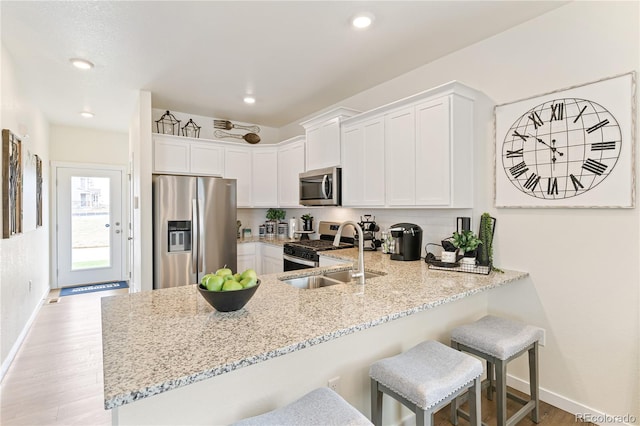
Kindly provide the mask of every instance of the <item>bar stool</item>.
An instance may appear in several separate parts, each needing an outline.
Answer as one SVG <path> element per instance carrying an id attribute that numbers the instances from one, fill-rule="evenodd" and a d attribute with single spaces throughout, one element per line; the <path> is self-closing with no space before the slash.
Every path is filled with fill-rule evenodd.
<path id="1" fill-rule="evenodd" d="M 463 393 L 468 391 L 470 400 L 471 424 L 475 426 L 480 425 L 480 381 L 483 370 L 481 362 L 475 358 L 457 351 L 436 341 L 426 341 L 398 355 L 380 360 L 370 366 L 371 387 L 371 415 L 374 425 L 380 426 L 382 422 L 382 402 L 383 392 L 400 402 L 415 413 L 417 426 L 432 425 L 435 412 Z"/>
<path id="2" fill-rule="evenodd" d="M 348 425 L 358 426 L 363 425 L 371 426 L 372 424 L 365 416 L 348 403 L 340 396 L 329 388 L 323 387 L 312 391 L 295 401 L 281 408 L 256 416 L 244 419 L 232 424 L 238 426 L 263 426 L 267 425 L 282 426 L 315 425 L 333 425 L 337 426 Z"/>
<path id="3" fill-rule="evenodd" d="M 454 349 L 467 352 L 486 360 L 487 366 L 487 379 L 482 385 L 488 385 L 487 394 L 488 399 L 492 401 L 494 388 L 497 395 L 497 426 L 510 426 L 515 424 L 531 412 L 531 417 L 535 424 L 539 422 L 538 346 L 538 342 L 542 337 L 542 330 L 523 323 L 489 315 L 475 322 L 457 327 L 452 330 L 451 345 Z M 529 363 L 530 387 L 530 400 L 525 400 L 507 391 L 506 381 L 507 375 L 507 363 L 528 351 Z M 458 415 L 468 419 L 468 414 L 459 409 L 459 402 L 457 397 L 451 406 L 451 422 L 456 426 Z M 507 419 L 506 402 L 507 397 L 525 405 L 511 417 Z"/>

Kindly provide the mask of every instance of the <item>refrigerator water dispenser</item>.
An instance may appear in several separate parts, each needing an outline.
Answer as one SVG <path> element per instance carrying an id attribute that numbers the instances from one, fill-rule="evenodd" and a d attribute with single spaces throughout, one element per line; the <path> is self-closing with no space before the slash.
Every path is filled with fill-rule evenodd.
<path id="1" fill-rule="evenodd" d="M 168 252 L 182 252 L 191 251 L 191 221 L 168 221 Z"/>

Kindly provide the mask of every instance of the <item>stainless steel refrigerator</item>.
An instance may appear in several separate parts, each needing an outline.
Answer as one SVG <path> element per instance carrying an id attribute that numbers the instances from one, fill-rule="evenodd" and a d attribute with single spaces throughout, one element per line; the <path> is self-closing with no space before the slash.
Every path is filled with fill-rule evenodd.
<path id="1" fill-rule="evenodd" d="M 199 282 L 204 274 L 215 271 L 226 266 L 235 272 L 237 264 L 236 187 L 236 180 L 208 177 L 161 175 L 153 175 L 153 192 L 154 264 L 153 289 L 181 286 Z"/>

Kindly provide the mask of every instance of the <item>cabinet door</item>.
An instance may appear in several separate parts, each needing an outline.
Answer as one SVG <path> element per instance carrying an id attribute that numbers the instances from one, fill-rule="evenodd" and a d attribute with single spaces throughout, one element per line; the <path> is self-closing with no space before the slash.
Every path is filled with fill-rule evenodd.
<path id="1" fill-rule="evenodd" d="M 198 175 L 223 176 L 224 160 L 224 148 L 210 143 L 205 143 L 191 142 L 190 161 L 190 172 L 193 174 Z"/>
<path id="2" fill-rule="evenodd" d="M 307 170 L 311 170 L 341 165 L 340 154 L 340 118 L 335 118 L 324 123 L 314 128 L 307 130 L 306 134 L 307 138 Z"/>
<path id="3" fill-rule="evenodd" d="M 301 141 L 283 147 L 278 150 L 278 205 L 281 207 L 301 207 L 299 204 L 299 174 L 305 171 L 305 142 Z"/>
<path id="4" fill-rule="evenodd" d="M 261 248 L 262 260 L 262 274 L 270 274 L 283 272 L 284 269 L 282 252 L 283 252 L 282 247 L 263 244 Z"/>
<path id="5" fill-rule="evenodd" d="M 167 140 L 158 138 L 154 138 L 153 159 L 153 171 L 160 173 L 189 173 L 190 159 L 190 153 L 188 141 L 181 141 Z"/>
<path id="6" fill-rule="evenodd" d="M 247 149 L 237 148 L 225 148 L 225 169 L 224 178 L 237 179 L 237 207 L 251 207 L 251 203 L 252 163 L 251 152 Z"/>
<path id="7" fill-rule="evenodd" d="M 252 171 L 252 205 L 256 207 L 273 207 L 277 206 L 278 200 L 278 172 L 277 161 L 278 163 L 277 147 L 270 149 L 261 149 L 252 151 L 253 170 Z"/>
<path id="8" fill-rule="evenodd" d="M 415 119 L 414 108 L 410 107 L 389 113 L 385 119 L 385 142 L 386 194 L 386 204 L 390 206 L 410 206 L 415 204 L 415 192 L 416 182 L 415 171 L 416 167 L 415 158 Z M 433 182 L 422 182 L 419 184 L 433 184 Z"/>
<path id="9" fill-rule="evenodd" d="M 363 189 L 364 183 L 364 172 L 363 167 L 364 159 L 363 155 L 364 149 L 364 133 L 362 125 L 355 125 L 355 126 L 343 128 L 342 137 L 342 158 L 343 162 L 342 173 L 342 201 L 344 206 L 360 206 L 364 204 L 364 193 Z"/>
<path id="10" fill-rule="evenodd" d="M 417 181 L 416 192 L 416 205 L 435 206 L 448 206 L 451 201 L 451 146 L 449 98 L 444 97 L 432 101 L 417 105 L 415 109 L 416 119 L 416 177 Z"/>
<path id="11" fill-rule="evenodd" d="M 362 181 L 363 205 L 368 206 L 383 206 L 385 202 L 385 147 L 384 118 L 382 117 L 363 123 L 363 129 L 364 141 L 362 155 L 363 160 L 362 169 L 363 178 Z"/>

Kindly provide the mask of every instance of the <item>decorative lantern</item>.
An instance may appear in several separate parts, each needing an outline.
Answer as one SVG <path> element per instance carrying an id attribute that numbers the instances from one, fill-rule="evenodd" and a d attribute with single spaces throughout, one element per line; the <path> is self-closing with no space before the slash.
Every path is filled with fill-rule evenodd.
<path id="1" fill-rule="evenodd" d="M 177 120 L 174 115 L 167 110 L 165 114 L 158 120 L 156 122 L 157 128 L 157 132 L 162 134 L 175 135 L 179 135 L 180 127 L 180 120 Z"/>
<path id="2" fill-rule="evenodd" d="M 186 125 L 182 128 L 182 136 L 184 136 L 194 138 L 199 138 L 200 126 L 199 126 L 190 118 Z"/>

